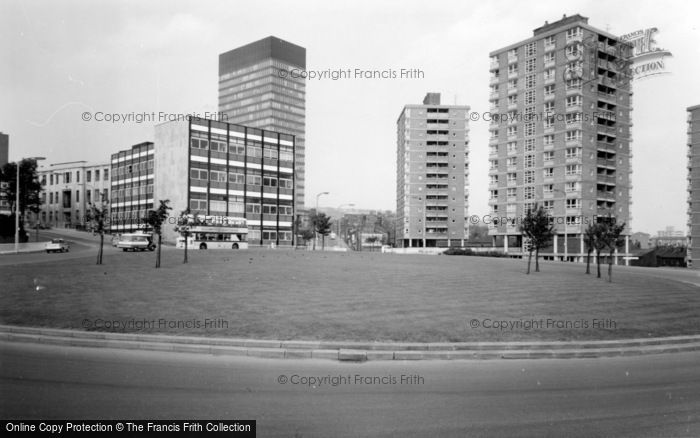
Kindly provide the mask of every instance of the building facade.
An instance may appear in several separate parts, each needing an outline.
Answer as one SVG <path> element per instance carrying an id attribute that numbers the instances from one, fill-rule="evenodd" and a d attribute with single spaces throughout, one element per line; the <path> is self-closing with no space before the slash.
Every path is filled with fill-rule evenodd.
<path id="1" fill-rule="evenodd" d="M 38 170 L 38 175 L 43 187 L 41 210 L 37 219 L 42 224 L 60 228 L 82 228 L 86 226 L 86 219 L 92 205 L 99 205 L 110 200 L 110 167 L 108 163 L 88 163 L 84 161 L 77 161 L 41 166 Z M 31 213 L 28 219 L 32 222 Z"/>
<path id="2" fill-rule="evenodd" d="M 587 225 L 609 215 L 626 224 L 625 234 L 630 230 L 631 121 L 632 95 L 627 69 L 632 48 L 615 36 L 590 26 L 586 17 L 575 15 L 535 29 L 533 37 L 492 52 L 490 68 L 490 89 L 489 200 L 490 210 L 489 233 L 493 238 L 493 244 L 510 253 L 521 253 L 523 243 L 519 226 L 526 212 L 536 205 L 541 206 L 552 216 L 556 232 L 552 247 L 544 250 L 545 257 L 557 260 L 582 261 L 585 250 L 582 236 Z M 628 238 L 624 254 L 630 253 Z"/>
<path id="3" fill-rule="evenodd" d="M 399 116 L 397 123 L 397 186 L 396 243 L 397 247 L 438 247 L 463 246 L 468 236 L 468 183 L 469 163 L 468 118 L 469 106 L 441 105 L 439 93 L 427 93 L 422 105 L 406 105 Z"/>
<path id="4" fill-rule="evenodd" d="M 8 163 L 9 157 L 9 135 L 0 132 L 0 167 L 1 167 Z M 11 215 L 10 204 L 5 194 L 6 182 L 0 182 L 0 214 L 7 215 Z"/>
<path id="5" fill-rule="evenodd" d="M 305 200 L 305 81 L 301 74 L 306 67 L 306 49 L 273 36 L 260 40 L 219 55 L 219 111 L 222 115 L 222 121 L 244 125 L 249 127 L 293 135 L 295 139 L 295 200 L 297 209 L 303 209 Z"/>
<path id="6" fill-rule="evenodd" d="M 688 265 L 693 269 L 700 269 L 700 262 L 692 260 L 695 258 L 700 258 L 700 105 L 687 107 L 688 139 L 687 145 L 688 167 L 688 229 L 687 233 L 688 237 L 688 257 L 689 261 Z"/>
<path id="7" fill-rule="evenodd" d="M 114 233 L 120 233 L 137 231 L 145 228 L 144 220 L 147 216 L 147 212 L 154 208 L 154 144 L 150 142 L 144 142 L 111 155 L 111 179 L 110 230 Z"/>

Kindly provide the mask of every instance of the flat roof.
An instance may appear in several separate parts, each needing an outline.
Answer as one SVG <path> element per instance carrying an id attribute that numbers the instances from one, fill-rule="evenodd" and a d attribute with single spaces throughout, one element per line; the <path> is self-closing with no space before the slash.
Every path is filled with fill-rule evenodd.
<path id="1" fill-rule="evenodd" d="M 304 69 L 306 68 L 306 49 L 300 46 L 281 39 L 274 36 L 270 36 L 262 39 L 223 53 L 219 55 L 219 76 L 229 72 L 234 71 L 267 59 L 276 59 Z"/>

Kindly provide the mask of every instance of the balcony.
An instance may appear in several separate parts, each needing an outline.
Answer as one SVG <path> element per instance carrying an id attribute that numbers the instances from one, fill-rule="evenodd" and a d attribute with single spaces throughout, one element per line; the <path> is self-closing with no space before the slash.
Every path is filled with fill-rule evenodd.
<path id="1" fill-rule="evenodd" d="M 555 77 L 553 74 L 552 76 L 544 77 L 544 83 L 545 85 L 554 83 L 556 78 Z"/>
<path id="2" fill-rule="evenodd" d="M 545 143 L 543 146 L 543 150 L 545 151 L 549 150 L 553 150 L 554 146 L 554 143 Z"/>
<path id="3" fill-rule="evenodd" d="M 508 86 L 507 91 L 507 95 L 511 96 L 509 95 L 517 94 L 518 89 L 517 88 L 517 87 Z"/>
<path id="4" fill-rule="evenodd" d="M 549 59 L 545 58 L 544 65 L 545 68 L 554 67 L 555 65 L 555 60 L 551 59 Z"/>
<path id="5" fill-rule="evenodd" d="M 573 34 L 571 35 L 567 34 L 566 39 L 567 44 L 578 41 L 581 42 L 583 38 L 582 33 L 577 33 L 579 34 Z"/>
<path id="6" fill-rule="evenodd" d="M 597 199 L 602 200 L 615 202 L 615 196 L 614 191 L 606 191 L 601 190 L 597 191 Z"/>
<path id="7" fill-rule="evenodd" d="M 517 180 L 512 179 L 508 179 L 510 180 L 507 180 L 507 185 L 508 187 L 512 187 L 517 186 Z"/>
<path id="8" fill-rule="evenodd" d="M 518 59 L 517 55 L 508 55 L 508 63 L 510 64 L 515 63 L 519 60 Z"/>
<path id="9" fill-rule="evenodd" d="M 580 156 L 569 156 L 565 158 L 565 163 L 568 164 L 581 164 L 582 162 L 582 160 Z"/>
<path id="10" fill-rule="evenodd" d="M 517 108 L 517 103 L 508 103 L 507 109 L 510 110 L 516 110 Z"/>
<path id="11" fill-rule="evenodd" d="M 551 43 L 546 43 L 545 42 L 544 47 L 545 52 L 547 52 L 555 49 L 556 45 Z"/>
<path id="12" fill-rule="evenodd" d="M 581 87 L 567 87 L 566 90 L 566 96 L 575 95 L 579 95 L 583 92 L 582 91 Z"/>
<path id="13" fill-rule="evenodd" d="M 497 76 L 491 76 L 490 79 L 489 84 L 491 85 L 495 85 L 499 83 L 500 78 Z"/>
<path id="14" fill-rule="evenodd" d="M 616 183 L 616 177 L 613 175 L 609 175 L 597 174 L 597 175 L 596 179 L 598 183 L 601 183 L 609 185 L 615 185 Z"/>
<path id="15" fill-rule="evenodd" d="M 580 137 L 576 137 L 572 138 L 567 138 L 565 141 L 566 146 L 581 146 L 582 140 L 582 138 Z"/>
<path id="16" fill-rule="evenodd" d="M 581 179 L 581 174 L 566 174 L 565 177 L 566 181 L 580 181 Z"/>
<path id="17" fill-rule="evenodd" d="M 609 159 L 597 157 L 597 165 L 601 167 L 610 167 L 615 168 L 616 166 L 616 160 L 614 159 Z"/>
<path id="18" fill-rule="evenodd" d="M 497 100 L 499 97 L 499 93 L 497 92 L 491 92 L 489 96 L 489 99 L 492 100 Z"/>
<path id="19" fill-rule="evenodd" d="M 615 127 L 613 126 L 609 126 L 603 125 L 599 123 L 597 126 L 597 132 L 611 137 L 616 137 L 617 135 L 617 131 Z"/>
<path id="20" fill-rule="evenodd" d="M 544 97 L 544 101 L 546 101 L 553 100 L 555 97 L 555 93 L 545 93 Z"/>
<path id="21" fill-rule="evenodd" d="M 616 102 L 616 93 L 610 93 L 599 91 L 597 93 L 599 100 L 601 100 L 609 102 L 615 104 Z"/>
<path id="22" fill-rule="evenodd" d="M 499 63 L 497 59 L 495 60 L 492 59 L 490 63 L 490 70 L 493 70 L 498 69 L 499 65 Z"/>

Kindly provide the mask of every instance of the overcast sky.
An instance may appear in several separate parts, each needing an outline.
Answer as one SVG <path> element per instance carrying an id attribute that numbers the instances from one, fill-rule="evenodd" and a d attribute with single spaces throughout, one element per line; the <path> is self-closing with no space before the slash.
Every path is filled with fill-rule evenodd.
<path id="1" fill-rule="evenodd" d="M 671 74 L 634 83 L 632 230 L 654 233 L 668 225 L 686 230 L 686 107 L 700 103 L 699 3 L 695 1 L 558 1 L 536 2 L 508 1 L 392 1 L 251 1 L 247 2 L 169 1 L 0 1 L 0 131 L 10 135 L 10 160 L 35 155 L 48 157 L 46 163 L 80 160 L 106 161 L 112 152 L 153 138 L 153 124 L 83 122 L 82 112 L 129 113 L 201 113 L 217 111 L 218 54 L 272 34 L 307 48 L 308 69 L 355 69 L 378 70 L 414 68 L 424 71 L 424 79 L 357 79 L 309 81 L 307 89 L 307 205 L 312 205 L 317 192 L 329 191 L 320 204 L 331 207 L 353 202 L 358 208 L 395 209 L 396 120 L 404 104 L 421 102 L 426 91 L 442 92 L 443 102 L 468 105 L 476 112 L 488 111 L 489 52 L 531 36 L 534 28 L 577 12 L 588 17 L 591 25 L 618 35 L 644 28 L 658 27 L 657 44 L 675 55 L 666 63 Z M 471 122 L 470 214 L 487 214 L 488 122 Z"/>

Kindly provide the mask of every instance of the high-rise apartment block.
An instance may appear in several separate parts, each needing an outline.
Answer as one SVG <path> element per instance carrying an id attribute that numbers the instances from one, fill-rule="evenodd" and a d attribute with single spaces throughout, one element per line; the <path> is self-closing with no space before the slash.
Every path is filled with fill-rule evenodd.
<path id="1" fill-rule="evenodd" d="M 688 150 L 687 154 L 688 158 L 688 252 L 689 265 L 694 269 L 700 269 L 700 260 L 692 260 L 695 258 L 700 259 L 700 104 L 687 108 L 688 113 L 687 118 L 688 127 L 687 131 L 688 135 Z"/>
<path id="2" fill-rule="evenodd" d="M 463 246 L 468 236 L 467 228 L 469 155 L 468 128 L 468 106 L 440 105 L 440 93 L 427 93 L 422 105 L 406 105 L 397 120 L 397 196 L 396 245 L 400 247 L 436 247 Z"/>
<path id="3" fill-rule="evenodd" d="M 306 67 L 306 49 L 276 37 L 271 36 L 219 55 L 219 110 L 223 115 L 223 121 L 295 136 L 295 202 L 298 209 L 304 209 L 305 193 L 305 79 L 301 76 Z"/>
<path id="4" fill-rule="evenodd" d="M 632 94 L 627 69 L 632 48 L 615 36 L 590 26 L 587 18 L 576 15 L 536 28 L 532 37 L 490 53 L 491 119 L 489 149 L 489 201 L 491 218 L 489 233 L 493 236 L 495 245 L 517 253 L 523 245 L 519 225 L 526 212 L 537 204 L 544 207 L 553 218 L 557 235 L 545 256 L 552 259 L 573 261 L 584 260 L 583 232 L 588 224 L 608 215 L 628 224 L 624 232 L 629 234 L 630 208 L 630 178 Z"/>

